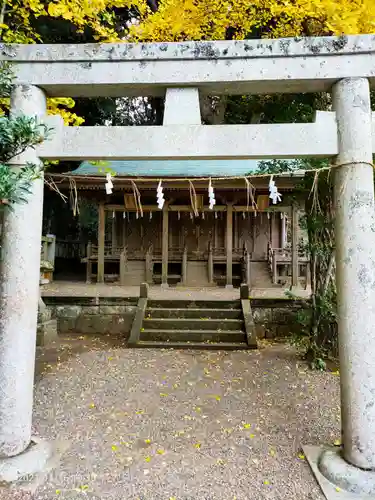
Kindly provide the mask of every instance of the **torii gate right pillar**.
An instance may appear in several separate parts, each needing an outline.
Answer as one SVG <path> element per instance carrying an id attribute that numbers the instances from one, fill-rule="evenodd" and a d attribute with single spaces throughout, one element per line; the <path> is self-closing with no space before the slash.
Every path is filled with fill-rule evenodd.
<path id="1" fill-rule="evenodd" d="M 369 84 L 366 78 L 340 80 L 333 89 L 333 98 L 338 124 L 339 152 L 337 161 L 341 166 L 336 169 L 334 184 L 337 285 L 338 317 L 340 361 L 343 441 L 344 458 L 355 466 L 366 469 L 375 469 L 375 274 L 375 233 L 374 182 L 372 162 L 372 134 Z"/>
<path id="2" fill-rule="evenodd" d="M 338 128 L 338 141 L 339 151 L 334 176 L 335 225 L 336 247 L 336 270 L 341 391 L 342 449 L 338 451 L 329 450 L 322 453 L 318 461 L 319 470 L 330 482 L 351 493 L 363 495 L 375 495 L 375 285 L 375 233 L 374 182 L 372 162 L 372 132 L 369 81 L 364 78 L 346 78 L 335 84 L 332 93 Z"/>

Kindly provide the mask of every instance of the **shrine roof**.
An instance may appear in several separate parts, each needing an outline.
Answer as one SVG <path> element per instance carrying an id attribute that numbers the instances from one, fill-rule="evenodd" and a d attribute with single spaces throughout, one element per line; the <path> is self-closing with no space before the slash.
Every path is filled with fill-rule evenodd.
<path id="1" fill-rule="evenodd" d="M 95 176 L 102 177 L 104 169 L 108 169 L 120 177 L 207 177 L 244 176 L 256 172 L 258 166 L 258 162 L 254 160 L 171 160 L 169 161 L 161 160 L 133 161 L 82 162 L 77 169 L 69 173 L 71 176 Z"/>

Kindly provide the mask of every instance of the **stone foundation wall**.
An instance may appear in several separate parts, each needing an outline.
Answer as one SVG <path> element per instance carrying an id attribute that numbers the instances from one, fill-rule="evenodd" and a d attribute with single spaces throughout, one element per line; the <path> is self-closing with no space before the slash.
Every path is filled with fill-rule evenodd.
<path id="1" fill-rule="evenodd" d="M 64 303 L 64 297 L 44 299 L 46 304 L 52 313 L 52 318 L 57 319 L 57 330 L 59 334 L 105 334 L 122 335 L 126 338 L 130 333 L 137 306 L 138 299 L 125 299 L 121 298 L 117 299 L 93 298 L 70 298 Z"/>
<path id="2" fill-rule="evenodd" d="M 301 330 L 301 325 L 298 320 L 298 316 L 302 313 L 309 314 L 308 304 L 302 301 L 292 301 L 288 299 L 277 299 L 273 300 L 267 299 L 252 299 L 251 306 L 256 330 L 257 338 L 261 339 L 268 338 L 279 338 L 291 336 L 292 334 L 297 333 Z"/>
<path id="3" fill-rule="evenodd" d="M 129 335 L 137 307 L 138 298 L 114 298 L 62 297 L 49 297 L 44 299 L 50 313 L 50 318 L 57 321 L 57 334 L 104 334 L 123 335 L 126 339 Z M 300 330 L 301 326 L 297 318 L 301 311 L 307 307 L 303 301 L 293 301 L 286 299 L 251 299 L 251 305 L 257 336 L 261 339 L 266 338 L 287 337 Z"/>

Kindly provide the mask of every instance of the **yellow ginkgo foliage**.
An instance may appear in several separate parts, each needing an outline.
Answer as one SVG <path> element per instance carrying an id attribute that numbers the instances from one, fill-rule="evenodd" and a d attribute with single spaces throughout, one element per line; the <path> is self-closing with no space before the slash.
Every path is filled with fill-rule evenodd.
<path id="1" fill-rule="evenodd" d="M 82 31 L 86 28 L 92 30 L 94 38 L 102 42 L 121 41 L 167 41 L 190 40 L 217 40 L 226 38 L 228 27 L 232 32 L 232 38 L 241 39 L 246 37 L 255 30 L 263 37 L 284 37 L 305 35 L 375 33 L 375 2 L 371 0 L 251 0 L 166 0 L 67 0 L 0 0 L 0 38 L 6 42 L 30 43 L 41 40 L 39 34 L 33 29 L 32 19 L 42 16 L 67 20 Z M 128 21 L 116 22 L 116 9 L 129 9 Z"/>
<path id="2" fill-rule="evenodd" d="M 115 8 L 131 8 L 136 9 L 137 15 L 142 16 L 146 15 L 148 11 L 147 2 L 143 0 L 0 0 L 0 38 L 6 43 L 31 43 L 44 41 L 33 26 L 33 19 L 43 16 L 65 20 L 71 22 L 80 32 L 89 27 L 94 34 L 95 40 L 108 42 L 119 40 L 119 36 L 115 29 Z"/>
<path id="3" fill-rule="evenodd" d="M 48 108 L 48 114 L 53 115 L 59 115 L 63 118 L 65 125 L 70 125 L 77 126 L 81 125 L 85 120 L 81 117 L 80 117 L 75 113 L 69 110 L 74 107 L 75 103 L 72 98 L 49 98 L 47 102 Z"/>
<path id="4" fill-rule="evenodd" d="M 65 125 L 69 125 L 78 126 L 84 122 L 84 118 L 69 110 L 74 107 L 75 103 L 72 98 L 48 98 L 47 101 L 47 113 L 50 115 L 59 115 L 63 118 Z M 0 116 L 5 114 L 9 108 L 10 104 L 9 98 L 2 98 L 0 101 Z"/>
<path id="5" fill-rule="evenodd" d="M 146 12 L 139 22 L 130 26 L 128 39 L 144 41 L 213 40 L 225 39 L 229 27 L 232 32 L 232 38 L 243 39 L 255 30 L 265 37 L 289 37 L 307 35 L 315 35 L 373 33 L 375 29 L 375 1 L 367 0 L 254 0 L 250 2 L 246 0 L 161 0 L 157 13 Z"/>
<path id="6" fill-rule="evenodd" d="M 100 42 L 131 42 L 203 40 L 219 40 L 228 38 L 241 39 L 252 37 L 263 37 L 270 38 L 281 37 L 375 33 L 375 0 L 171 0 L 0 0 L 0 41 L 7 43 L 42 43 L 43 40 L 35 27 L 39 17 L 60 19 L 70 22 L 80 33 L 88 28 L 94 39 Z M 49 113 L 62 115 L 66 124 L 79 125 L 83 120 L 72 111 L 75 101 L 64 99 L 50 99 L 48 103 Z M 119 9 L 128 13 L 124 20 L 117 17 Z"/>

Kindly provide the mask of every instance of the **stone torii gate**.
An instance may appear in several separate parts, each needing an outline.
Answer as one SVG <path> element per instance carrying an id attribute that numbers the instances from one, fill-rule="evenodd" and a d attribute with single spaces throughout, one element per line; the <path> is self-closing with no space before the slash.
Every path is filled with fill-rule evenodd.
<path id="1" fill-rule="evenodd" d="M 335 158 L 336 246 L 343 447 L 342 453 L 307 448 L 308 458 L 326 494 L 336 494 L 331 482 L 353 493 L 375 495 L 375 250 L 374 189 L 372 155 L 375 150 L 375 125 L 370 108 L 370 86 L 375 87 L 375 36 L 360 36 L 267 40 L 167 43 L 152 44 L 23 45 L 1 45 L 0 60 L 12 62 L 18 81 L 11 98 L 11 112 L 37 116 L 54 128 L 53 137 L 35 150 L 28 151 L 14 163 L 23 166 L 26 161 L 102 159 L 202 159 L 328 157 Z M 42 464 L 32 459 L 42 445 L 30 446 L 42 211 L 42 182 L 37 180 L 28 205 L 17 205 L 14 212 L 8 212 L 4 223 L 0 315 L 0 479 L 18 478 L 21 472 L 35 472 Z M 199 95 L 294 93 L 320 92 L 332 92 L 334 111 L 317 113 L 315 122 L 306 124 L 251 125 L 201 125 Z M 163 126 L 122 127 L 64 127 L 58 117 L 46 118 L 46 96 L 94 97 L 99 96 L 142 96 L 166 96 L 166 103 Z"/>

